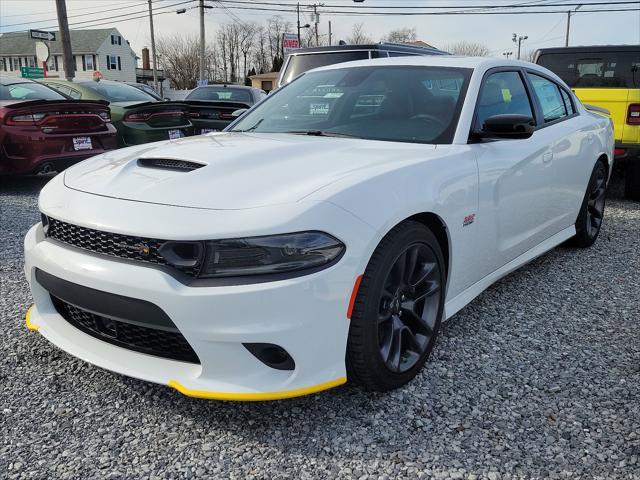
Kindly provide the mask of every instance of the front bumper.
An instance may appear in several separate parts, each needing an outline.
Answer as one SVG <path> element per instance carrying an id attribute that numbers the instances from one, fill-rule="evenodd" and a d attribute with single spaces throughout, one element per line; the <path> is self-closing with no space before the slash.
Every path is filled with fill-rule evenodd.
<path id="1" fill-rule="evenodd" d="M 322 271 L 301 277 L 257 284 L 221 286 L 188 287 L 161 270 L 82 251 L 43 237 L 41 224 L 30 229 L 25 239 L 25 272 L 35 302 L 27 317 L 27 326 L 38 331 L 56 346 L 83 360 L 115 372 L 172 387 L 189 396 L 226 400 L 271 400 L 304 395 L 346 383 L 345 354 L 349 324 L 347 312 L 353 284 L 362 267 L 355 252 L 362 251 L 362 245 L 353 245 L 338 263 Z M 188 363 L 132 351 L 95 338 L 72 326 L 57 311 L 48 292 L 36 279 L 36 269 L 70 282 L 103 292 L 141 299 L 157 305 L 173 321 L 200 359 L 200 364 Z M 295 370 L 277 370 L 261 362 L 244 347 L 243 343 L 272 343 L 285 349 L 295 361 Z M 354 232 L 354 238 L 365 236 L 362 229 Z M 345 213 L 332 210 L 333 218 Z"/>

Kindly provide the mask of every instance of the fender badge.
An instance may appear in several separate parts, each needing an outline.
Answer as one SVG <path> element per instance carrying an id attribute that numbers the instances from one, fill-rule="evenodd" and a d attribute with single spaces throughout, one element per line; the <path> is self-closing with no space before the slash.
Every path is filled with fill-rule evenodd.
<path id="1" fill-rule="evenodd" d="M 463 227 L 469 226 L 470 225 L 474 222 L 476 214 L 474 214 L 476 213 L 465 216 L 465 217 L 463 221 Z"/>

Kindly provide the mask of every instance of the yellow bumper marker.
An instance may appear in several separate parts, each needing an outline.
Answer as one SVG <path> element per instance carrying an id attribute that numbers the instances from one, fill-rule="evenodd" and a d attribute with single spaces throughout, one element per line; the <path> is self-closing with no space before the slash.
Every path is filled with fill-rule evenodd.
<path id="1" fill-rule="evenodd" d="M 27 329 L 31 331 L 38 331 L 40 327 L 39 326 L 32 323 L 30 318 L 33 307 L 33 304 L 27 311 L 25 317 L 25 321 Z"/>
<path id="2" fill-rule="evenodd" d="M 290 398 L 307 395 L 329 389 L 346 383 L 347 377 L 340 377 L 338 379 L 312 386 L 287 391 L 269 392 L 244 393 L 222 392 L 213 392 L 190 389 L 184 386 L 176 380 L 169 380 L 168 386 L 187 396 L 205 399 L 235 401 L 260 401 L 277 400 Z"/>

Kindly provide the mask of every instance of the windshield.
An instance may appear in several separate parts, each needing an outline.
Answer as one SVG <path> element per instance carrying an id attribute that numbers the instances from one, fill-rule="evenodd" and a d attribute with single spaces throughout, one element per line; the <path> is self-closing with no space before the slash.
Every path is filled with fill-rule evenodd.
<path id="1" fill-rule="evenodd" d="M 355 137 L 369 139 L 405 142 L 432 143 L 451 143 L 453 138 L 471 70 L 458 68 L 399 66 L 344 68 L 312 72 L 304 75 L 285 87 L 273 93 L 259 105 L 245 115 L 231 130 L 277 133 L 300 133 Z"/>
<path id="2" fill-rule="evenodd" d="M 223 101 L 238 102 L 252 102 L 251 93 L 248 89 L 242 89 L 230 87 L 201 87 L 195 89 L 186 96 L 185 100 Z"/>
<path id="3" fill-rule="evenodd" d="M 89 82 L 83 82 L 81 85 L 96 92 L 105 99 L 111 102 L 143 101 L 146 102 L 155 101 L 157 100 L 140 89 L 124 84 L 118 83 L 96 82 L 93 81 Z"/>
<path id="4" fill-rule="evenodd" d="M 369 59 L 369 50 L 363 50 L 361 51 L 348 51 L 306 54 L 291 55 L 285 71 L 282 77 L 282 85 L 290 82 L 300 74 L 318 67 L 351 61 Z"/>
<path id="5" fill-rule="evenodd" d="M 541 54 L 537 60 L 538 64 L 547 68 L 555 73 L 572 88 L 640 88 L 640 49 L 636 52 L 574 52 Z"/>
<path id="6" fill-rule="evenodd" d="M 48 87 L 37 83 L 28 83 L 20 83 L 5 85 L 0 85 L 0 100 L 65 100 L 65 97 Z"/>

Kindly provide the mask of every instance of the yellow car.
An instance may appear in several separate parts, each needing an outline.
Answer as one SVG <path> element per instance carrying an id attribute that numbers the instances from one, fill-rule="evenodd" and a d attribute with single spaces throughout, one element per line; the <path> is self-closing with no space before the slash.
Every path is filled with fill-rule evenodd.
<path id="1" fill-rule="evenodd" d="M 626 185 L 625 197 L 640 201 L 640 45 L 626 45 L 624 46 L 590 46 L 541 49 L 536 52 L 535 63 L 544 66 L 558 75 L 572 88 L 576 95 L 583 103 L 607 109 L 610 114 L 614 124 L 616 146 L 615 151 L 616 160 L 625 170 Z"/>

